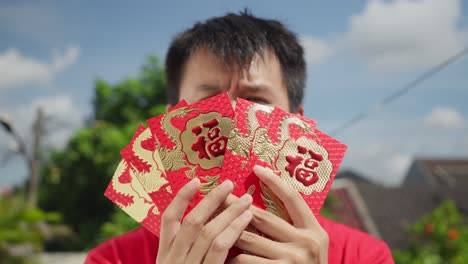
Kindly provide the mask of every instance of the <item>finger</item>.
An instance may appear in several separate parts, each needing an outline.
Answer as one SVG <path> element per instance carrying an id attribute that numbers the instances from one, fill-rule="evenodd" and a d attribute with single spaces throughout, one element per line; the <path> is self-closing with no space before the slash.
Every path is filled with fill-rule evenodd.
<path id="1" fill-rule="evenodd" d="M 295 226 L 299 228 L 309 228 L 318 225 L 318 223 L 314 215 L 300 194 L 270 170 L 260 166 L 255 166 L 254 171 L 258 178 L 278 196 L 285 206 Z"/>
<path id="2" fill-rule="evenodd" d="M 298 229 L 297 229 L 289 223 L 283 219 L 269 212 L 254 206 L 251 206 L 250 210 L 251 210 L 253 214 L 253 218 L 250 224 L 256 228 L 260 232 L 270 237 L 274 240 L 280 242 L 289 242 L 293 241 L 297 236 Z"/>
<path id="3" fill-rule="evenodd" d="M 188 252 L 194 242 L 205 224 L 213 214 L 223 203 L 228 195 L 233 189 L 233 183 L 227 179 L 220 185 L 213 189 L 207 196 L 203 198 L 201 202 L 186 216 L 174 241 L 174 245 L 171 249 L 175 255 L 180 255 L 185 256 Z"/>
<path id="4" fill-rule="evenodd" d="M 257 230 L 266 235 L 279 242 L 288 242 L 292 241 L 296 238 L 297 230 L 296 228 L 281 218 L 269 212 L 259 208 L 253 205 L 251 205 L 249 209 L 253 214 L 253 218 L 249 225 L 254 226 Z M 231 194 L 226 200 L 225 207 L 230 206 L 236 202 L 239 198 Z"/>
<path id="5" fill-rule="evenodd" d="M 239 216 L 221 233 L 217 236 L 211 245 L 205 258 L 205 263 L 224 263 L 230 249 L 236 242 L 241 234 L 245 229 L 248 225 L 252 218 L 252 213 L 247 210 Z"/>
<path id="6" fill-rule="evenodd" d="M 284 244 L 266 238 L 251 232 L 245 231 L 244 230 L 235 244 L 238 248 L 249 252 L 250 253 L 270 259 L 279 259 L 286 255 Z"/>
<path id="7" fill-rule="evenodd" d="M 266 259 L 261 257 L 250 255 L 245 254 L 241 254 L 232 259 L 227 263 L 232 264 L 278 264 L 282 262 L 278 260 L 274 260 Z"/>
<path id="8" fill-rule="evenodd" d="M 168 252 L 174 238 L 178 231 L 180 227 L 180 221 L 190 202 L 197 191 L 200 183 L 199 179 L 195 178 L 185 185 L 180 190 L 166 209 L 162 216 L 160 238 L 159 252 Z"/>
<path id="9" fill-rule="evenodd" d="M 248 209 L 252 201 L 252 197 L 248 194 L 246 194 L 238 200 L 221 213 L 221 214 L 217 216 L 206 225 L 202 229 L 198 237 L 189 252 L 187 259 L 194 263 L 201 263 L 206 253 L 210 247 L 214 239 L 238 217 Z"/>

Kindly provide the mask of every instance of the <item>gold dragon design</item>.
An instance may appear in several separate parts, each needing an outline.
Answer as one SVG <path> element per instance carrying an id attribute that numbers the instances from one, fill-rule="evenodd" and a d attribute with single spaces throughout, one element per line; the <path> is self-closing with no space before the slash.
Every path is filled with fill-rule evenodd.
<path id="1" fill-rule="evenodd" d="M 260 128 L 260 125 L 257 119 L 256 114 L 259 110 L 267 114 L 271 114 L 273 108 L 264 105 L 258 104 L 252 104 L 247 108 L 246 112 L 248 132 L 246 136 L 243 135 L 237 127 L 234 127 L 230 135 L 228 145 L 228 149 L 234 154 L 248 159 L 250 155 L 249 150 L 250 146 L 255 143 L 254 141 L 258 134 L 266 133 L 266 128 Z"/>
<path id="2" fill-rule="evenodd" d="M 185 173 L 188 178 L 193 178 L 197 177 L 196 172 L 196 167 L 188 163 L 185 158 L 185 155 L 182 144 L 180 144 L 180 138 L 177 136 L 182 133 L 172 125 L 170 120 L 173 118 L 183 117 L 187 116 L 190 112 L 200 110 L 200 109 L 185 107 L 181 107 L 170 112 L 161 119 L 161 126 L 171 141 L 175 143 L 175 147 L 172 149 L 166 148 L 158 144 L 158 151 L 163 165 L 166 170 L 176 171 L 177 170 L 188 167 L 189 168 Z M 215 176 L 202 176 L 201 179 L 203 180 L 200 186 L 200 191 L 204 196 L 218 185 L 219 175 Z"/>
<path id="3" fill-rule="evenodd" d="M 142 222 L 147 216 L 152 207 L 154 206 L 153 213 L 158 214 L 157 208 L 154 203 L 150 197 L 144 189 L 139 180 L 130 172 L 131 176 L 131 181 L 128 183 L 121 183 L 118 178 L 124 173 L 127 168 L 128 164 L 125 160 L 121 160 L 112 178 L 112 185 L 115 191 L 125 196 L 133 197 L 133 203 L 126 205 L 116 202 L 119 207 L 138 222 Z"/>
<path id="4" fill-rule="evenodd" d="M 187 162 L 184 158 L 184 153 L 183 153 L 181 145 L 177 143 L 180 139 L 176 136 L 180 134 L 180 131 L 173 126 L 170 121 L 172 118 L 179 117 L 183 117 L 190 113 L 190 112 L 194 110 L 187 107 L 181 107 L 170 112 L 163 116 L 161 120 L 161 126 L 171 141 L 176 143 L 174 149 L 170 149 L 162 146 L 158 142 L 157 150 L 160 156 L 163 165 L 166 170 L 175 171 L 188 166 Z"/>
<path id="5" fill-rule="evenodd" d="M 157 151 L 150 151 L 143 148 L 141 143 L 145 140 L 152 138 L 151 130 L 147 128 L 136 138 L 132 146 L 132 149 L 135 155 L 141 160 L 150 166 L 150 170 L 147 172 L 139 171 L 132 166 L 132 171 L 134 175 L 140 182 L 148 193 L 151 193 L 157 191 L 164 185 L 168 183 L 163 170 L 162 162 Z"/>
<path id="6" fill-rule="evenodd" d="M 274 162 L 275 162 L 274 158 L 278 155 L 278 153 L 289 140 L 290 142 L 290 135 L 289 126 L 292 124 L 296 125 L 303 133 L 311 133 L 316 137 L 309 125 L 298 117 L 292 116 L 288 116 L 280 120 L 280 125 L 278 133 L 278 143 L 273 143 L 267 134 L 268 130 L 259 130 L 255 139 L 254 147 L 253 151 L 258 157 L 261 160 L 268 163 L 277 172 Z M 260 183 L 262 193 L 261 196 L 265 206 L 266 210 L 286 221 L 291 222 L 290 216 L 281 200 L 278 196 L 262 183 Z"/>
<path id="7" fill-rule="evenodd" d="M 289 127 L 292 124 L 296 125 L 299 128 L 304 132 L 312 132 L 310 126 L 299 118 L 294 116 L 290 116 L 283 118 L 280 122 L 280 127 L 278 133 L 278 143 L 274 144 L 269 137 L 267 133 L 268 131 L 267 129 L 259 130 L 256 137 L 253 152 L 258 156 L 260 160 L 266 162 L 273 167 L 274 162 L 274 158 L 276 157 L 278 152 L 283 146 L 290 138 Z"/>

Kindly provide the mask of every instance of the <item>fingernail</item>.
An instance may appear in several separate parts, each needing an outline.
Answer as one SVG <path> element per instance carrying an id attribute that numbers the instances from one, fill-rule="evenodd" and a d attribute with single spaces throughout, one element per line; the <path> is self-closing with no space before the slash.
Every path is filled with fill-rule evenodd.
<path id="1" fill-rule="evenodd" d="M 252 217 L 252 213 L 248 210 L 246 210 L 241 216 L 241 218 L 246 219 L 251 219 Z"/>
<path id="2" fill-rule="evenodd" d="M 245 194 L 240 198 L 240 202 L 244 204 L 250 204 L 252 201 L 252 196 L 249 194 Z"/>
<path id="3" fill-rule="evenodd" d="M 254 171 L 256 175 L 260 174 L 268 176 L 268 170 L 264 167 L 257 165 L 254 166 Z"/>
<path id="4" fill-rule="evenodd" d="M 231 189 L 233 188 L 233 184 L 232 181 L 228 180 L 224 181 L 220 186 L 220 188 L 227 190 L 227 189 Z"/>
<path id="5" fill-rule="evenodd" d="M 191 180 L 189 184 L 194 187 L 199 187 L 197 186 L 201 183 L 200 182 L 199 178 L 195 178 Z"/>

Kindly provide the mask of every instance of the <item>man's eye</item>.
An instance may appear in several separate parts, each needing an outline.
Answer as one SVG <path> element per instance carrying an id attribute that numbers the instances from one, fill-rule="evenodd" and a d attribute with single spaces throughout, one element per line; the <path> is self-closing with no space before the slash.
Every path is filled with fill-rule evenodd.
<path id="1" fill-rule="evenodd" d="M 262 98 L 256 97 L 249 97 L 247 98 L 246 99 L 246 100 L 261 104 L 268 104 L 270 103 L 266 100 Z"/>

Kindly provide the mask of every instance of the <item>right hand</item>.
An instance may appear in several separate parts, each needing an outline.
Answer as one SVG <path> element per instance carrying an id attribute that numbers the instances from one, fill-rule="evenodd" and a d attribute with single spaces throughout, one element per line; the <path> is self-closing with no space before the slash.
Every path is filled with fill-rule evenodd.
<path id="1" fill-rule="evenodd" d="M 224 204 L 228 196 L 233 191 L 233 183 L 228 179 L 214 189 L 185 217 L 183 221 L 181 220 L 192 198 L 199 188 L 200 181 L 196 178 L 185 185 L 178 193 L 163 214 L 162 218 L 159 248 L 156 263 L 159 264 L 172 263 L 176 264 L 183 263 L 224 263 L 228 254 L 229 250 L 235 243 L 252 219 L 252 213 L 248 210 L 252 202 L 252 198 L 248 193 L 213 218 L 213 214 Z"/>

